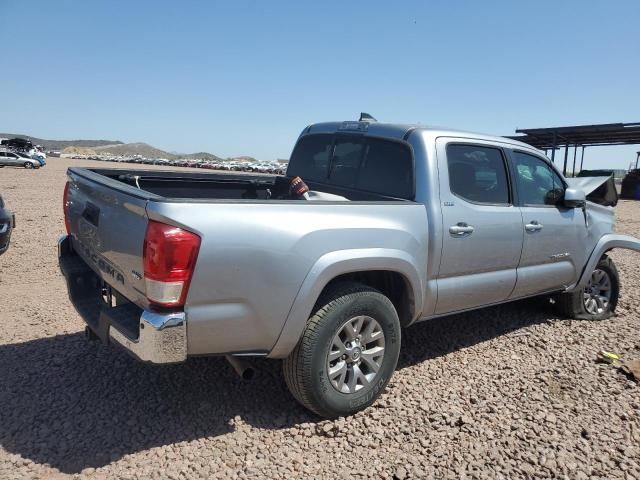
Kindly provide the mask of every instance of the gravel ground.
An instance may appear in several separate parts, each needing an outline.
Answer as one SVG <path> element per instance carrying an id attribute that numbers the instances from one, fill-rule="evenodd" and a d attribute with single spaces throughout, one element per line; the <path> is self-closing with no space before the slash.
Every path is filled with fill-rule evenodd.
<path id="1" fill-rule="evenodd" d="M 36 171 L 7 168 L 0 170 L 0 191 L 18 218 L 10 250 L 0 260 L 0 478 L 246 478 L 283 477 L 348 478 L 567 478 L 640 479 L 640 387 L 612 367 L 594 362 L 598 349 L 613 350 L 628 358 L 640 358 L 640 255 L 624 251 L 613 253 L 624 285 L 616 318 L 596 323 L 562 320 L 540 301 L 531 300 L 427 322 L 405 330 L 399 368 L 382 398 L 366 411 L 345 419 L 322 422 L 297 405 L 285 388 L 278 361 L 260 361 L 255 381 L 243 384 L 223 359 L 195 359 L 179 366 L 157 367 L 139 364 L 118 349 L 84 341 L 82 322 L 69 303 L 56 260 L 56 239 L 63 230 L 61 201 L 66 169 L 70 164 L 99 166 L 94 162 L 51 158 L 46 168 Z M 640 202 L 623 201 L 617 206 L 618 231 L 640 236 Z"/>

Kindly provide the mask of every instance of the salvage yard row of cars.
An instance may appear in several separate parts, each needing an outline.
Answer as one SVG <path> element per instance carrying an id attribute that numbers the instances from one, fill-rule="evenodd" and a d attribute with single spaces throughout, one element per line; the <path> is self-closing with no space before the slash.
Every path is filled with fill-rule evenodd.
<path id="1" fill-rule="evenodd" d="M 107 155 L 75 155 L 71 158 L 124 163 L 156 165 L 171 167 L 184 167 L 199 168 L 211 170 L 218 170 L 251 172 L 255 173 L 276 174 L 282 175 L 286 171 L 287 167 L 286 162 L 257 162 L 249 160 L 238 160 L 216 161 L 201 159 L 150 159 L 139 155 L 131 156 Z"/>

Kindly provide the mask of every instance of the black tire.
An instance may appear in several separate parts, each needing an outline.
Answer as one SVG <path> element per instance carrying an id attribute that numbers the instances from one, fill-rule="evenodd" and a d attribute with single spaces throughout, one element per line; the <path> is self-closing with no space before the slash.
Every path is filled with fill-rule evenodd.
<path id="1" fill-rule="evenodd" d="M 615 264 L 610 258 L 605 255 L 599 261 L 594 272 L 600 271 L 605 273 L 609 280 L 610 285 L 609 301 L 607 307 L 596 313 L 589 311 L 586 305 L 585 294 L 588 293 L 589 286 L 574 292 L 565 293 L 555 296 L 555 303 L 560 314 L 569 318 L 585 320 L 603 320 L 611 317 L 614 313 L 618 302 L 620 285 L 618 273 Z"/>
<path id="2" fill-rule="evenodd" d="M 283 362 L 284 375 L 288 388 L 299 403 L 322 417 L 331 418 L 350 415 L 367 407 L 374 402 L 383 391 L 395 371 L 400 349 L 401 338 L 400 323 L 396 310 L 389 299 L 377 290 L 355 282 L 343 282 L 329 288 L 320 298 L 298 344 L 289 356 Z M 368 385 L 363 385 L 353 393 L 341 393 L 329 379 L 328 366 L 328 357 L 335 336 L 349 320 L 360 316 L 365 316 L 375 320 L 384 335 L 384 355 L 380 361 L 379 369 Z"/>
<path id="3" fill-rule="evenodd" d="M 24 166 L 25 169 L 31 169 L 33 168 L 33 164 L 29 162 L 24 162 L 23 166 Z"/>

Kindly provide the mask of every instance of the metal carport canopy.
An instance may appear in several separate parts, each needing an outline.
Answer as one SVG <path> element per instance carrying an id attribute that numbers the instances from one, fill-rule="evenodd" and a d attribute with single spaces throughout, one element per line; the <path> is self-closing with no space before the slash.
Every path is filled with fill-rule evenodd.
<path id="1" fill-rule="evenodd" d="M 551 149 L 551 159 L 555 162 L 555 150 L 561 146 L 565 146 L 563 172 L 566 176 L 569 146 L 574 146 L 573 165 L 573 172 L 575 176 L 576 166 L 576 156 L 578 147 L 582 147 L 582 154 L 580 162 L 580 171 L 584 160 L 584 148 L 590 146 L 630 145 L 640 144 L 640 122 L 633 123 L 616 123 L 531 129 L 516 129 L 516 132 L 522 135 L 509 136 L 505 137 L 526 143 L 534 147 L 545 151 Z"/>
<path id="2" fill-rule="evenodd" d="M 512 139 L 524 142 L 542 150 L 556 148 L 561 145 L 599 146 L 612 145 L 640 144 L 640 122 L 636 123 L 616 123 L 592 125 L 573 126 L 529 129 L 517 129 L 516 132 L 524 135 L 506 136 Z"/>

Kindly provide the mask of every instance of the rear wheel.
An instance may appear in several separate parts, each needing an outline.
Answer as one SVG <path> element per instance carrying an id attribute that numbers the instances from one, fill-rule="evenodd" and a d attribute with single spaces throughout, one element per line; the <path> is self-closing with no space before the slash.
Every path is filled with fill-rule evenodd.
<path id="1" fill-rule="evenodd" d="M 348 282 L 336 285 L 319 299 L 316 311 L 309 320 L 299 343 L 283 364 L 286 383 L 294 397 L 304 406 L 321 416 L 330 418 L 350 415 L 369 406 L 381 394 L 395 370 L 400 348 L 400 325 L 397 313 L 389 299 L 376 290 L 361 284 Z"/>
<path id="2" fill-rule="evenodd" d="M 605 255 L 599 262 L 592 273 L 586 286 L 582 289 L 573 292 L 561 294 L 556 297 L 556 304 L 562 314 L 570 318 L 592 320 L 602 320 L 612 316 L 617 305 L 619 294 L 619 277 L 614 262 Z"/>

